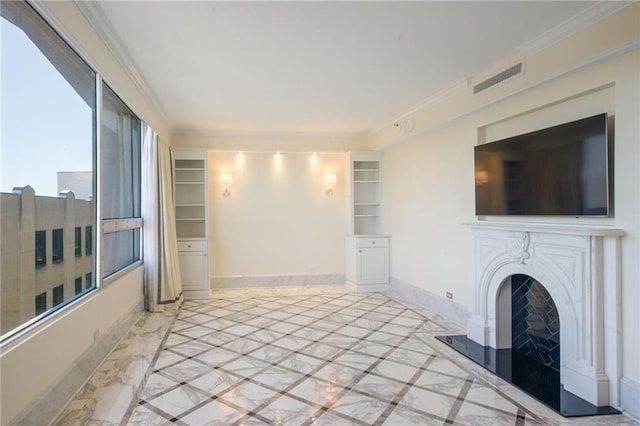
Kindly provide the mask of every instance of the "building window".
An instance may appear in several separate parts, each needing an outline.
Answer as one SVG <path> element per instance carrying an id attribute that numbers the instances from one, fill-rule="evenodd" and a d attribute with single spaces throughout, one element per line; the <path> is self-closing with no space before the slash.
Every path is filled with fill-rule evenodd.
<path id="1" fill-rule="evenodd" d="M 54 307 L 60 304 L 64 301 L 64 285 L 61 285 L 54 287 L 52 293 L 52 303 Z"/>
<path id="2" fill-rule="evenodd" d="M 92 273 L 87 273 L 85 277 L 85 287 L 87 290 L 93 287 L 92 278 Z"/>
<path id="3" fill-rule="evenodd" d="M 46 292 L 44 292 L 34 297 L 36 298 L 35 299 L 35 312 L 34 316 L 37 316 L 47 311 L 47 296 Z"/>
<path id="4" fill-rule="evenodd" d="M 35 231 L 35 267 L 41 267 L 46 265 L 46 231 Z"/>
<path id="5" fill-rule="evenodd" d="M 75 295 L 77 295 L 82 292 L 82 277 L 77 277 L 75 280 Z"/>
<path id="6" fill-rule="evenodd" d="M 75 227 L 74 244 L 74 248 L 75 256 L 79 258 L 82 254 L 82 247 L 81 242 L 82 228 L 80 227 Z"/>
<path id="7" fill-rule="evenodd" d="M 92 231 L 92 226 L 86 226 L 85 229 L 85 255 L 89 256 L 90 255 L 92 254 L 92 242 L 93 238 Z"/>
<path id="8" fill-rule="evenodd" d="M 101 121 L 103 180 L 103 267 L 102 276 L 107 277 L 140 259 L 140 239 L 142 222 L 141 215 L 141 121 L 106 84 L 103 84 Z"/>
<path id="9" fill-rule="evenodd" d="M 52 262 L 55 264 L 63 262 L 64 258 L 63 230 L 64 229 L 54 229 L 52 232 Z"/>

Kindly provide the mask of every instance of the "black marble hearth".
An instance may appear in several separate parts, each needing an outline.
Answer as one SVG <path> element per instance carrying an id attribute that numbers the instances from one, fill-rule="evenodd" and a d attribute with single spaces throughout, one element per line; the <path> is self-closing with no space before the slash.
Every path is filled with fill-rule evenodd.
<path id="1" fill-rule="evenodd" d="M 510 349 L 496 349 L 483 346 L 469 339 L 464 335 L 456 335 L 454 336 L 436 336 L 436 338 L 503 379 L 519 388 L 565 417 L 575 417 L 614 414 L 619 414 L 619 411 L 609 406 L 597 407 L 565 390 L 560 382 L 560 372 L 551 366 L 545 365 L 516 350 Z"/>

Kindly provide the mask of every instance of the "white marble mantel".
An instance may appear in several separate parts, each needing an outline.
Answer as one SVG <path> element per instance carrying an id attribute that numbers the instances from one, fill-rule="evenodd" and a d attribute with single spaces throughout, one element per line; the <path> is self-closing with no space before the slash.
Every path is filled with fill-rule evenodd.
<path id="1" fill-rule="evenodd" d="M 566 390 L 597 406 L 619 406 L 620 346 L 621 321 L 620 304 L 620 239 L 625 235 L 622 229 L 606 226 L 535 223 L 480 221 L 466 224 L 473 229 L 475 258 L 474 303 L 472 316 L 467 325 L 467 337 L 482 345 L 499 349 L 511 347 L 511 275 L 524 274 L 536 279 L 549 293 L 555 302 L 560 320 L 561 358 L 561 382 Z"/>
<path id="2" fill-rule="evenodd" d="M 580 225 L 569 224 L 526 222 L 504 222 L 482 221 L 464 223 L 465 225 L 473 228 L 484 229 L 492 229 L 510 231 L 541 232 L 557 234 L 590 236 L 603 237 L 621 237 L 625 235 L 622 229 L 610 226 Z"/>

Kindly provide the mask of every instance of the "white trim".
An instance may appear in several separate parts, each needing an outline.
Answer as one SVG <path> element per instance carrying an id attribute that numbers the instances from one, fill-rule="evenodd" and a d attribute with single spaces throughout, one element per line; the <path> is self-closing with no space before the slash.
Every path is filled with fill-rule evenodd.
<path id="1" fill-rule="evenodd" d="M 226 289 L 241 288 L 264 287 L 289 287 L 293 286 L 297 287 L 316 286 L 330 285 L 332 286 L 345 284 L 346 280 L 344 273 L 335 273 L 331 274 L 300 274 L 278 275 L 261 275 L 221 276 L 211 277 L 210 284 L 212 289 Z"/>
<path id="2" fill-rule="evenodd" d="M 120 65 L 133 84 L 140 92 L 156 109 L 160 114 L 163 120 L 171 125 L 171 121 L 162 105 L 150 89 L 136 66 L 134 61 L 118 34 L 101 7 L 98 1 L 80 1 L 74 0 L 74 3 L 87 20 L 90 25 Z"/>
<path id="3" fill-rule="evenodd" d="M 478 221 L 464 224 L 473 228 L 480 228 L 498 230 L 530 232 L 541 232 L 568 235 L 596 236 L 601 237 L 621 237 L 626 234 L 622 229 L 613 227 L 573 225 L 541 223 L 515 222 L 504 222 Z"/>
<path id="4" fill-rule="evenodd" d="M 302 138 L 307 139 L 357 139 L 365 137 L 365 132 L 264 132 L 238 131 L 215 129 L 202 129 L 178 128 L 171 133 L 175 136 L 193 136 L 241 138 L 247 138 L 266 139 L 270 138 L 279 139 L 298 139 Z"/>
<path id="5" fill-rule="evenodd" d="M 633 3 L 632 1 L 601 1 L 586 9 L 555 26 L 538 36 L 516 48 L 516 51 L 529 55 L 542 50 L 580 31 L 593 25 Z"/>
<path id="6" fill-rule="evenodd" d="M 471 312 L 467 307 L 452 300 L 447 299 L 441 296 L 391 276 L 390 283 L 390 293 L 397 295 L 434 313 L 457 325 L 462 330 L 466 327 L 468 321 L 471 317 Z M 465 334 L 461 330 L 459 334 Z"/>
<path id="7" fill-rule="evenodd" d="M 532 83 L 521 87 L 511 92 L 458 114 L 448 119 L 431 126 L 420 129 L 415 133 L 404 138 L 400 138 L 387 143 L 375 149 L 377 150 L 385 150 L 431 133 L 451 125 L 477 112 L 498 104 L 509 99 L 517 96 L 527 91 L 546 84 L 556 79 L 604 61 L 616 56 L 624 54 L 640 47 L 640 37 L 638 37 L 599 53 L 569 68 L 564 69 Z M 377 131 L 372 128 L 372 132 Z"/>
<path id="8" fill-rule="evenodd" d="M 102 233 L 105 234 L 123 231 L 141 228 L 143 225 L 143 218 L 122 218 L 118 219 L 102 219 Z"/>
<path id="9" fill-rule="evenodd" d="M 130 329 L 138 320 L 144 312 L 141 305 L 136 304 L 126 313 L 116 321 L 98 341 L 93 344 L 76 360 L 70 366 L 66 373 L 33 402 L 29 406 L 14 423 L 40 425 L 53 424 L 52 419 L 57 419 L 72 399 L 83 387 L 94 374 L 121 339 L 126 336 Z"/>
<path id="10" fill-rule="evenodd" d="M 620 383 L 620 388 L 621 400 L 620 407 L 624 410 L 626 415 L 634 417 L 636 419 L 640 419 L 640 383 L 626 377 L 622 377 Z"/>

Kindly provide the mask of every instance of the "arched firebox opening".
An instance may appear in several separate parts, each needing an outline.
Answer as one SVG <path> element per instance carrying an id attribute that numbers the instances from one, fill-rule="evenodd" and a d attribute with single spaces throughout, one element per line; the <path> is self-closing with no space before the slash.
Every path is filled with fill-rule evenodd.
<path id="1" fill-rule="evenodd" d="M 557 308 L 552 298 L 544 287 L 537 281 L 528 275 L 516 274 L 511 277 L 511 335 L 512 349 L 523 356 L 555 370 L 560 372 L 560 322 Z"/>

